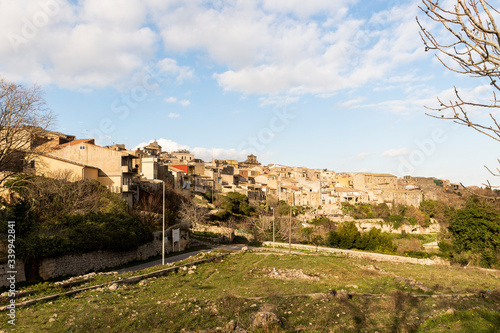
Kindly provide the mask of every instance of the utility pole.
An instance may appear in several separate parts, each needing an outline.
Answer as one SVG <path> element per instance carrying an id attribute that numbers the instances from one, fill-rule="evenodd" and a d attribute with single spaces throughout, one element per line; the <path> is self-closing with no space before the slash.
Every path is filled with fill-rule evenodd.
<path id="1" fill-rule="evenodd" d="M 211 160 L 212 166 L 212 188 L 211 203 L 213 204 L 214 191 L 215 181 L 214 166 L 213 149 L 212 150 L 212 162 Z"/>
<path id="2" fill-rule="evenodd" d="M 271 207 L 271 208 L 273 211 L 273 250 L 275 247 L 275 214 L 274 207 Z"/>

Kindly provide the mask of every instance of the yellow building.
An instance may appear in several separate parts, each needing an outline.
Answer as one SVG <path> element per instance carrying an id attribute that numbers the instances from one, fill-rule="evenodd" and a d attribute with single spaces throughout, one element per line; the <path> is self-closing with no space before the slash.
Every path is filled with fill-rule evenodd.
<path id="1" fill-rule="evenodd" d="M 132 164 L 133 160 L 136 156 L 132 155 L 125 151 L 119 151 L 95 145 L 86 140 L 76 140 L 59 146 L 50 153 L 40 158 L 40 165 L 37 171 L 38 173 L 49 172 L 55 172 L 69 170 L 75 173 L 75 177 L 78 179 L 80 174 L 85 178 L 97 179 L 102 184 L 109 188 L 112 192 L 121 193 L 123 197 L 131 207 L 134 201 L 138 199 L 138 191 L 136 182 L 137 172 L 137 168 Z"/>
<path id="2" fill-rule="evenodd" d="M 37 156 L 34 166 L 35 173 L 38 175 L 43 175 L 48 177 L 53 176 L 62 175 L 67 173 L 68 180 L 75 181 L 87 179 L 94 180 L 98 180 L 99 168 L 75 161 L 49 154 Z"/>
<path id="3" fill-rule="evenodd" d="M 349 188 L 353 188 L 353 178 L 351 175 L 347 174 L 343 173 L 345 174 L 337 174 L 335 178 L 336 183 L 335 185 L 336 187 Z"/>

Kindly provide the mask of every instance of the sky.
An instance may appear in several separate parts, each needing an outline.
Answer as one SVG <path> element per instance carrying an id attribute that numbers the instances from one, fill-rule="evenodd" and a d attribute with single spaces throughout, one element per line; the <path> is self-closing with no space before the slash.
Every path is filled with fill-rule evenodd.
<path id="1" fill-rule="evenodd" d="M 486 169 L 499 168 L 497 142 L 469 128 L 427 116 L 428 107 L 437 106 L 437 95 L 446 100 L 452 98 L 454 85 L 471 100 L 487 100 L 491 98 L 490 86 L 484 78 L 473 78 L 451 72 L 438 61 L 433 52 L 425 52 L 416 20 L 417 15 L 429 31 L 444 40 L 448 37 L 439 26 L 427 20 L 419 9 L 420 1 L 290 0 L 228 0 L 224 1 L 180 0 L 15 0 L 0 0 L 0 77 L 27 86 L 40 85 L 46 101 L 58 119 L 52 129 L 81 138 L 94 138 L 99 145 L 124 144 L 132 150 L 156 139 L 166 151 L 189 149 L 196 157 L 209 161 L 212 157 L 244 160 L 249 153 L 256 154 L 260 162 L 328 169 L 338 172 L 376 172 L 441 178 L 467 185 L 500 184 Z M 483 110 L 470 110 L 477 122 L 488 122 L 488 114 Z"/>

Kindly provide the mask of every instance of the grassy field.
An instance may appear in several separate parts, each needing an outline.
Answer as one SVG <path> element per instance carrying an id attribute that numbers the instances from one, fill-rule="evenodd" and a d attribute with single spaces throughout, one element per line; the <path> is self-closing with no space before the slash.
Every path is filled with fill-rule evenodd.
<path id="1" fill-rule="evenodd" d="M 165 277 L 143 280 L 139 284 L 84 292 L 74 296 L 17 309 L 15 330 L 7 322 L 8 318 L 4 312 L 0 327 L 5 330 L 23 332 L 151 332 L 226 331 L 273 332 L 500 332 L 500 272 L 470 268 L 400 264 L 313 254 L 308 255 L 246 252 L 229 255 L 213 263 L 203 264 L 191 269 L 180 270 Z M 259 327 L 254 320 L 258 312 L 273 312 L 280 321 L 268 327 Z M 98 283 L 113 279 L 117 276 L 101 276 Z M 337 291 L 337 297 L 332 294 L 333 288 Z M 350 299 L 342 290 L 351 294 Z"/>

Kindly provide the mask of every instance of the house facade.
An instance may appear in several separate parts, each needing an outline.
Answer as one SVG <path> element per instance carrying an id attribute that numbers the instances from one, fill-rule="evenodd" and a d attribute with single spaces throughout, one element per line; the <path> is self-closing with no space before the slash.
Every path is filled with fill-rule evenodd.
<path id="1" fill-rule="evenodd" d="M 121 193 L 122 197 L 131 207 L 138 198 L 138 187 L 137 189 L 138 173 L 137 169 L 133 164 L 133 159 L 137 157 L 125 151 L 120 151 L 95 145 L 87 141 L 79 140 L 74 141 L 63 145 L 58 146 L 58 148 L 51 151 L 51 155 L 46 157 L 51 160 L 54 168 L 58 167 L 68 169 L 68 165 L 72 163 L 79 163 L 93 168 L 97 168 L 97 180 L 102 184 L 110 189 L 113 193 Z M 60 160 L 72 161 L 65 164 L 52 162 L 58 159 Z M 56 171 L 56 168 L 51 171 Z"/>

